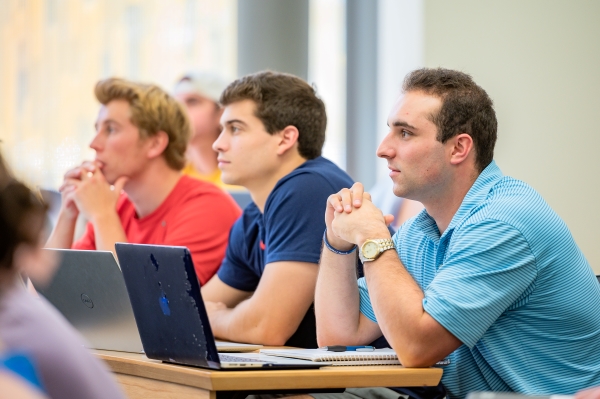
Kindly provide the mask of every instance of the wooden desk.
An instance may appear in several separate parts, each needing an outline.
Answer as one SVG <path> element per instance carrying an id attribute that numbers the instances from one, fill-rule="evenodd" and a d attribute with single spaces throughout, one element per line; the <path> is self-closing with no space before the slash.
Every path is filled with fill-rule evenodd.
<path id="1" fill-rule="evenodd" d="M 148 359 L 145 355 L 110 351 L 93 351 L 109 365 L 127 395 L 131 398 L 157 399 L 176 398 L 180 399 L 197 398 L 216 399 L 241 397 L 253 391 L 265 392 L 271 390 L 283 391 L 288 390 L 309 392 L 316 390 L 351 387 L 396 386 L 433 386 L 439 384 L 443 370 L 434 368 L 420 369 L 412 369 L 399 366 L 368 366 L 326 367 L 310 370 L 292 370 L 218 371 L 163 363 L 159 361 Z"/>

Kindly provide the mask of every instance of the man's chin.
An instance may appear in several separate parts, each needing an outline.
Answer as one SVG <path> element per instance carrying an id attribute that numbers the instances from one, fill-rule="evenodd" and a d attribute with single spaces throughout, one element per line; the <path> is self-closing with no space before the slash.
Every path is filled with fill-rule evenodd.
<path id="1" fill-rule="evenodd" d="M 114 177 L 116 176 L 106 175 L 105 174 L 105 178 L 109 185 L 113 186 L 121 176 Z"/>
<path id="2" fill-rule="evenodd" d="M 233 176 L 226 174 L 222 173 L 220 177 L 222 182 L 228 185 L 241 185 L 238 179 L 237 179 Z"/>
<path id="3" fill-rule="evenodd" d="M 410 190 L 407 190 L 406 187 L 400 186 L 396 184 L 394 184 L 393 188 L 393 192 L 395 196 L 403 198 L 410 199 Z"/>

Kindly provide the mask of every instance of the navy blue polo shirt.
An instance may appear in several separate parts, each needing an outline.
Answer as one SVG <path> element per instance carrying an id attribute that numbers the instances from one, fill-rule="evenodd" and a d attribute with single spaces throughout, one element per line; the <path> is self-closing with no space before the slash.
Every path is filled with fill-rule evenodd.
<path id="1" fill-rule="evenodd" d="M 323 232 L 325 228 L 324 217 L 327 199 L 331 194 L 352 186 L 353 180 L 341 169 L 330 161 L 322 157 L 307 161 L 278 182 L 268 197 L 263 215 L 254 203 L 247 206 L 243 214 L 236 222 L 231 230 L 225 259 L 218 273 L 219 278 L 226 284 L 234 288 L 245 291 L 254 291 L 257 286 L 267 264 L 276 262 L 289 261 L 319 263 Z M 315 336 L 315 330 L 310 333 Z M 313 346 L 305 344 L 300 346 Z M 299 330 L 303 328 L 302 323 Z"/>

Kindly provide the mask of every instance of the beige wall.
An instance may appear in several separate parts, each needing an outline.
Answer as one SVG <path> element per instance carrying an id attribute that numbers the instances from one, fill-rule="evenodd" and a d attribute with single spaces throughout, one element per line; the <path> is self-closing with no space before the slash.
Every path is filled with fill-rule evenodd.
<path id="1" fill-rule="evenodd" d="M 600 189 L 599 185 L 600 159 L 600 134 L 599 130 L 600 104 L 600 1 L 570 0 L 497 0 L 426 0 L 424 13 L 425 65 L 455 68 L 470 73 L 481 86 L 488 91 L 495 103 L 499 121 L 499 135 L 495 158 L 504 173 L 525 181 L 538 190 L 554 210 L 564 219 L 595 272 L 600 275 Z"/>

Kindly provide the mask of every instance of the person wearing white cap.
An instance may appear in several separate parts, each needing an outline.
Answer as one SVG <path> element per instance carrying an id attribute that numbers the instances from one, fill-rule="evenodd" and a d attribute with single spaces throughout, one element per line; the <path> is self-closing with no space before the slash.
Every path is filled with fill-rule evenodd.
<path id="1" fill-rule="evenodd" d="M 210 182 L 222 188 L 232 188 L 222 182 L 217 160 L 217 153 L 212 149 L 212 145 L 220 133 L 220 119 L 222 112 L 218 100 L 227 83 L 222 77 L 214 73 L 206 72 L 192 72 L 183 76 L 174 87 L 173 94 L 176 99 L 185 105 L 191 122 L 193 132 L 187 147 L 186 155 L 188 162 L 182 172 L 186 175 Z"/>

